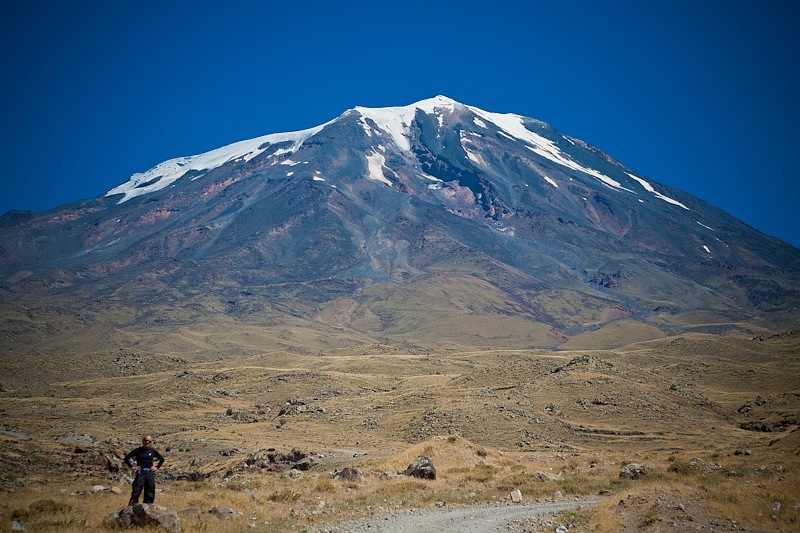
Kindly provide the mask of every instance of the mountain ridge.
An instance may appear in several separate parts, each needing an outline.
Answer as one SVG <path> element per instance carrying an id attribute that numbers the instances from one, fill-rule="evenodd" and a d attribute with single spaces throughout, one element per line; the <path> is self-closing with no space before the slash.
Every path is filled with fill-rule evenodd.
<path id="1" fill-rule="evenodd" d="M 598 339 L 598 331 L 629 324 L 632 341 L 692 329 L 721 330 L 793 327 L 800 298 L 800 250 L 761 233 L 688 193 L 650 181 L 597 148 L 559 132 L 546 123 L 518 115 L 492 113 L 440 96 L 399 108 L 352 108 L 322 125 L 300 131 L 266 135 L 193 156 L 169 159 L 109 190 L 104 196 L 36 214 L 8 213 L 0 219 L 0 281 L 2 304 L 16 310 L 23 303 L 55 313 L 49 301 L 73 314 L 81 299 L 109 293 L 140 318 L 160 314 L 163 325 L 212 318 L 260 323 L 301 321 L 309 330 L 336 328 L 346 338 L 392 340 L 438 347 L 445 336 L 460 346 L 504 342 L 513 347 L 556 347 L 582 335 Z M 92 323 L 139 330 L 144 321 L 107 322 L 99 309 Z M 483 325 L 481 332 L 453 326 L 470 322 Z"/>

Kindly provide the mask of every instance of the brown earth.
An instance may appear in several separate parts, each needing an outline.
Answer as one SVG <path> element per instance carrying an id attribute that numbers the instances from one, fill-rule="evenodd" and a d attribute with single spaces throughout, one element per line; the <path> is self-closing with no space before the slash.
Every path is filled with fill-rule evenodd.
<path id="1" fill-rule="evenodd" d="M 127 471 L 119 459 L 149 432 L 168 461 L 160 473 L 158 503 L 181 511 L 186 529 L 221 531 L 326 530 L 350 520 L 416 510 L 508 504 L 511 491 L 519 489 L 528 503 L 533 499 L 596 499 L 598 504 L 556 516 L 518 520 L 513 531 L 551 531 L 560 523 L 575 531 L 787 531 L 800 524 L 800 336 L 796 332 L 758 338 L 693 334 L 644 342 L 615 350 L 490 350 L 414 354 L 395 346 L 375 345 L 303 354 L 280 352 L 238 356 L 200 349 L 179 353 L 119 349 L 105 352 L 38 355 L 5 352 L 0 360 L 0 528 L 10 528 L 13 519 L 31 531 L 104 531 L 103 518 L 127 502 Z M 420 454 L 431 457 L 439 470 L 436 481 L 417 480 L 395 474 Z M 293 464 L 268 463 L 269 454 L 287 454 L 295 448 L 307 456 L 298 478 L 281 474 Z M 620 466 L 630 462 L 645 464 L 649 472 L 637 481 L 619 478 Z M 225 523 L 207 513 L 213 506 L 228 505 L 243 514 Z M 332 479 L 329 474 L 348 465 L 363 474 L 355 481 Z M 119 486 L 121 495 L 106 489 Z"/>

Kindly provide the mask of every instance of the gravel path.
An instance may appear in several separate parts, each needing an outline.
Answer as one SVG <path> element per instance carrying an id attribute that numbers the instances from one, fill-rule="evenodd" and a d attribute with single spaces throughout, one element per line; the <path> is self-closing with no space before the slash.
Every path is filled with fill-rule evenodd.
<path id="1" fill-rule="evenodd" d="M 376 532 L 399 533 L 418 533 L 426 531 L 434 531 L 438 533 L 458 533 L 462 532 L 483 533 L 509 532 L 522 530 L 531 531 L 530 526 L 541 521 L 542 518 L 568 509 L 574 509 L 595 504 L 597 500 L 573 500 L 569 501 L 551 501 L 533 502 L 515 505 L 502 504 L 496 505 L 479 505 L 461 508 L 416 510 L 350 522 L 320 530 L 329 533 L 372 533 Z M 549 526 L 545 531 L 554 531 L 556 526 Z"/>

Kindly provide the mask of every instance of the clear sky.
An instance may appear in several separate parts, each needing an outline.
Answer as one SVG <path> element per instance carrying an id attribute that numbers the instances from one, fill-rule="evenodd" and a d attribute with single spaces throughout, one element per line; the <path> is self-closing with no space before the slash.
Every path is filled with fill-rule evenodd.
<path id="1" fill-rule="evenodd" d="M 358 105 L 373 107 L 404 105 L 440 94 L 489 111 L 512 112 L 544 120 L 564 133 L 594 144 L 648 179 L 690 192 L 760 230 L 800 247 L 798 156 L 800 152 L 800 42 L 797 38 L 798 3 L 791 1 L 686 0 L 642 1 L 521 0 L 395 1 L 105 1 L 9 0 L 0 11 L 0 137 L 0 213 L 13 209 L 43 210 L 78 199 L 95 197 L 166 159 L 204 152 L 239 140 L 319 125 Z"/>

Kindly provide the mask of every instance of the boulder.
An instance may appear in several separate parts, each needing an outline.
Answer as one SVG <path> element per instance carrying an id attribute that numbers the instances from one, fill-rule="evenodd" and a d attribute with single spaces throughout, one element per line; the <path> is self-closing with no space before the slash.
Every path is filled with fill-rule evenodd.
<path id="1" fill-rule="evenodd" d="M 119 512 L 111 514 L 106 521 L 111 528 L 119 528 L 123 529 L 151 527 L 161 528 L 173 533 L 180 533 L 180 521 L 176 512 L 163 506 L 155 504 L 138 504 L 123 508 Z"/>
<path id="2" fill-rule="evenodd" d="M 295 469 L 303 471 L 309 470 L 314 466 L 315 462 L 311 456 L 316 454 L 312 452 L 307 452 L 294 448 L 290 453 L 281 453 L 271 449 L 267 451 L 266 456 L 261 452 L 250 454 L 245 462 L 245 467 L 250 468 L 262 468 L 276 472 L 283 472 L 290 469 Z"/>
<path id="3" fill-rule="evenodd" d="M 300 461 L 309 457 L 309 453 L 300 450 L 294 447 L 289 453 L 280 453 L 276 451 L 268 452 L 267 456 L 270 463 L 289 464 L 300 462 Z"/>
<path id="4" fill-rule="evenodd" d="M 299 479 L 303 477 L 303 473 L 301 470 L 294 468 L 290 469 L 281 473 L 281 478 L 298 479 Z"/>
<path id="5" fill-rule="evenodd" d="M 510 497 L 512 502 L 517 504 L 522 503 L 522 494 L 520 490 L 516 489 L 510 493 Z"/>
<path id="6" fill-rule="evenodd" d="M 235 518 L 239 513 L 233 509 L 229 507 L 225 506 L 217 506 L 209 510 L 209 513 L 213 515 L 222 520 L 231 520 Z"/>
<path id="7" fill-rule="evenodd" d="M 306 413 L 324 413 L 325 411 L 323 407 L 308 406 L 304 400 L 297 398 L 290 398 L 281 409 L 278 416 L 291 416 Z"/>
<path id="8" fill-rule="evenodd" d="M 534 471 L 531 475 L 535 480 L 543 482 L 563 480 L 561 473 L 557 474 L 551 474 L 546 472 L 538 471 Z"/>
<path id="9" fill-rule="evenodd" d="M 354 482 L 358 480 L 360 476 L 360 472 L 356 469 L 351 467 L 346 467 L 341 470 L 336 470 L 332 475 L 333 479 L 338 479 L 343 481 Z"/>
<path id="10" fill-rule="evenodd" d="M 311 469 L 315 463 L 313 459 L 309 457 L 301 460 L 295 463 L 292 468 L 298 470 L 303 471 L 307 471 Z"/>
<path id="11" fill-rule="evenodd" d="M 403 473 L 408 476 L 424 479 L 436 479 L 436 470 L 431 460 L 427 457 L 423 456 L 419 456 L 416 460 L 409 464 Z"/>
<path id="12" fill-rule="evenodd" d="M 73 454 L 70 460 L 72 466 L 81 468 L 90 467 L 112 472 L 119 472 L 123 463 L 111 453 L 107 453 L 100 449 L 90 447 L 76 446 L 73 450 Z"/>
<path id="13" fill-rule="evenodd" d="M 644 465 L 636 463 L 630 463 L 621 467 L 619 477 L 629 479 L 639 479 L 644 476 L 647 472 L 647 467 Z"/>

